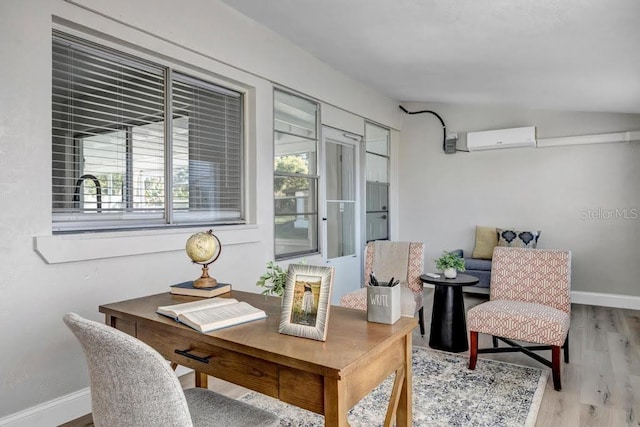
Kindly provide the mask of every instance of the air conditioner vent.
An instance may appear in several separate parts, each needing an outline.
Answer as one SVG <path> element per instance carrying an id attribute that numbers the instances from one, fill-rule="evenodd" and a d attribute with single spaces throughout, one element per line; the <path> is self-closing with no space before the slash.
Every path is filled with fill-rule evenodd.
<path id="1" fill-rule="evenodd" d="M 467 133 L 467 148 L 470 152 L 475 151 L 495 149 L 523 147 L 536 147 L 535 126 L 524 127 Z"/>

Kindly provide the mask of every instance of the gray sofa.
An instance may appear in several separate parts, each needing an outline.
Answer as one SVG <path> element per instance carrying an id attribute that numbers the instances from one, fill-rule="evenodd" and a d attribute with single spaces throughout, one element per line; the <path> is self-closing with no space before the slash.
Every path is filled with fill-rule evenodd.
<path id="1" fill-rule="evenodd" d="M 495 246 L 501 246 L 527 248 L 535 249 L 541 232 L 539 230 L 527 231 L 520 231 L 515 229 L 509 228 L 504 229 L 484 226 L 476 226 L 475 247 L 471 253 L 481 257 L 491 258 L 491 255 Z M 492 263 L 491 259 L 465 257 L 462 248 L 452 251 L 465 260 L 465 273 L 477 277 L 479 281 L 478 285 L 464 287 L 463 290 L 467 292 L 481 293 L 488 294 L 490 286 Z"/>
<path id="2" fill-rule="evenodd" d="M 464 291 L 478 293 L 489 293 L 492 261 L 485 259 L 465 258 L 463 249 L 458 249 L 452 252 L 463 258 L 464 258 L 466 271 L 463 273 L 476 277 L 480 280 L 479 283 L 473 286 L 467 286 L 463 288 Z"/>

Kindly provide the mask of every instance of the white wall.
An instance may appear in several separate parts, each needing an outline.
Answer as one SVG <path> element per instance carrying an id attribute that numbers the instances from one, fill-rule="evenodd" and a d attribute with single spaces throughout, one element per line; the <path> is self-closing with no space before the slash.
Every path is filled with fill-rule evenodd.
<path id="1" fill-rule="evenodd" d="M 639 295 L 630 278 L 638 276 L 637 221 L 580 221 L 580 208 L 638 207 L 638 146 L 618 145 L 447 155 L 440 150 L 441 128 L 433 116 L 400 116 L 397 103 L 352 80 L 217 1 L 192 0 L 183 5 L 169 0 L 110 1 L 90 0 L 3 0 L 0 4 L 0 140 L 0 396 L 0 425 L 4 417 L 87 387 L 84 359 L 79 347 L 60 320 L 65 311 L 75 311 L 94 320 L 103 320 L 97 309 L 100 304 L 167 290 L 167 285 L 198 275 L 180 247 L 193 230 L 98 235 L 77 237 L 51 237 L 51 24 L 72 26 L 75 31 L 89 31 L 92 37 L 109 36 L 107 42 L 117 44 L 126 39 L 129 49 L 140 49 L 232 80 L 249 89 L 249 177 L 251 226 L 219 231 L 225 248 L 223 255 L 212 268 L 212 274 L 242 290 L 259 291 L 253 284 L 273 255 L 272 151 L 272 82 L 309 95 L 325 103 L 396 129 L 406 127 L 402 135 L 392 130 L 391 211 L 393 238 L 425 240 L 429 261 L 443 248 L 461 247 L 472 249 L 474 224 L 536 226 L 543 230 L 541 246 L 570 247 L 575 255 L 575 286 L 587 290 Z M 429 106 L 439 110 L 452 130 L 463 131 L 536 124 L 540 136 L 556 136 L 640 128 L 637 116 L 534 112 L 523 110 Z M 609 273 L 620 264 L 626 269 L 617 276 Z M 456 189 L 452 196 L 444 192 L 447 183 Z M 49 260 L 49 264 L 33 249 L 37 247 Z M 505 205 L 507 196 L 515 201 Z"/>
<path id="2" fill-rule="evenodd" d="M 3 417 L 87 387 L 84 359 L 79 347 L 60 319 L 70 310 L 99 321 L 98 305 L 167 290 L 169 284 L 196 277 L 199 273 L 185 256 L 182 246 L 193 230 L 131 233 L 112 233 L 75 237 L 51 236 L 51 23 L 73 26 L 76 31 L 90 30 L 92 38 L 108 33 L 110 44 L 126 39 L 130 49 L 165 55 L 166 59 L 197 66 L 202 72 L 224 76 L 249 89 L 249 184 L 252 196 L 249 201 L 253 225 L 219 231 L 225 248 L 222 257 L 211 267 L 213 276 L 233 283 L 235 289 L 258 292 L 255 282 L 273 255 L 272 149 L 272 81 L 389 126 L 398 127 L 397 103 L 350 79 L 215 0 L 194 0 L 181 5 L 173 1 L 78 1 L 88 8 L 99 8 L 99 14 L 62 0 L 4 0 L 0 6 L 0 105 L 0 311 L 0 422 Z M 33 248 L 40 250 L 51 263 L 46 263 Z"/>
<path id="3" fill-rule="evenodd" d="M 400 238 L 424 240 L 426 247 L 426 265 L 433 269 L 433 259 L 444 249 L 463 248 L 469 255 L 474 245 L 474 228 L 479 225 L 542 230 L 538 247 L 570 249 L 573 253 L 573 290 L 640 297 L 640 244 L 640 142 L 547 148 L 518 148 L 446 155 L 442 150 L 442 126 L 432 114 L 405 116 L 398 158 L 400 220 Z M 640 129 L 640 115 L 564 112 L 440 104 L 405 104 L 409 111 L 430 109 L 442 116 L 449 132 L 465 133 L 471 131 L 497 129 L 536 125 L 538 138 L 593 134 Z M 585 210 L 611 210 L 627 208 L 629 219 L 584 219 Z"/>

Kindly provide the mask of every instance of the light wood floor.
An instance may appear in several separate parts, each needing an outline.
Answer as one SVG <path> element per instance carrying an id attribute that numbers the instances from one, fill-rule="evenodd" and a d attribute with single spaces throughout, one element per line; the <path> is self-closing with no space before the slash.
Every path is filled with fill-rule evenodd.
<path id="1" fill-rule="evenodd" d="M 536 422 L 537 427 L 556 426 L 560 427 L 615 426 L 640 426 L 640 311 L 572 304 L 571 322 L 569 338 L 570 364 L 562 364 L 562 392 L 555 391 L 550 376 L 545 391 Z M 549 369 L 534 360 L 520 353 L 482 354 L 478 357 Z M 484 301 L 467 293 L 465 300 L 467 310 Z M 491 339 L 487 336 L 481 336 L 479 347 L 491 347 Z M 413 343 L 418 344 L 422 338 L 415 338 Z M 541 352 L 546 358 L 551 351 Z M 429 341 L 421 341 L 427 345 Z"/>
<path id="2" fill-rule="evenodd" d="M 570 334 L 570 364 L 562 364 L 562 392 L 554 391 L 551 378 L 549 378 L 537 418 L 536 427 L 640 426 L 640 311 L 573 304 Z M 547 367 L 519 353 L 502 354 L 482 354 L 478 357 L 547 369 Z M 426 335 L 422 338 L 417 327 L 413 335 L 414 345 L 428 346 L 430 315 L 432 303 L 432 289 L 425 289 L 425 299 Z M 232 384 L 209 378 L 209 388 L 234 397 L 242 395 L 246 390 Z M 63 425 L 67 427 L 93 426 L 90 414 Z M 468 309 L 486 300 L 486 296 L 465 294 L 465 304 Z M 193 387 L 195 377 L 191 374 L 181 378 L 184 387 Z M 488 347 L 492 344 L 489 337 L 480 335 L 480 347 Z M 540 353 L 546 357 L 550 351 Z"/>

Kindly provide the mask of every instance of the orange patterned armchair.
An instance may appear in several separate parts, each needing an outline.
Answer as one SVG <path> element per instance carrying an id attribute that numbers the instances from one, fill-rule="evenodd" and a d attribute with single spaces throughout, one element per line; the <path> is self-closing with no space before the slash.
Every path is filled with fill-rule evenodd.
<path id="1" fill-rule="evenodd" d="M 563 346 L 565 363 L 569 362 L 568 334 L 570 323 L 571 252 L 566 250 L 530 249 L 495 247 L 493 254 L 493 264 L 490 289 L 490 301 L 480 304 L 467 312 L 467 326 L 470 333 L 470 352 L 469 369 L 475 369 L 478 353 L 504 352 L 519 351 L 552 368 L 554 389 L 561 390 L 560 350 Z M 478 349 L 478 333 L 492 335 L 493 348 Z M 552 361 L 545 359 L 532 351 L 552 350 Z M 538 345 L 525 347 L 511 340 L 522 341 Z M 498 340 L 506 343 L 511 347 L 498 347 Z"/>
<path id="2" fill-rule="evenodd" d="M 423 284 L 420 278 L 424 268 L 424 242 L 404 242 L 374 241 L 368 243 L 365 249 L 365 267 L 364 271 L 365 283 L 369 280 L 370 274 L 374 271 L 379 280 L 388 280 L 393 276 L 401 280 L 402 310 L 402 316 L 414 316 L 417 312 L 419 316 L 419 323 L 421 335 L 425 333 L 423 305 Z M 366 286 L 354 291 L 350 292 L 342 296 L 340 300 L 341 306 L 363 310 L 367 309 Z M 391 272 L 388 277 L 381 277 L 379 267 Z M 386 266 L 382 265 L 381 260 L 376 259 L 376 254 L 384 254 Z M 407 279 L 402 279 L 405 275 Z"/>

